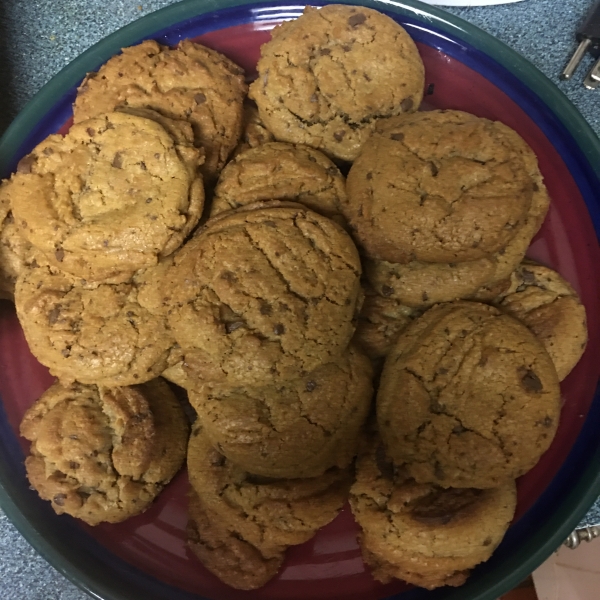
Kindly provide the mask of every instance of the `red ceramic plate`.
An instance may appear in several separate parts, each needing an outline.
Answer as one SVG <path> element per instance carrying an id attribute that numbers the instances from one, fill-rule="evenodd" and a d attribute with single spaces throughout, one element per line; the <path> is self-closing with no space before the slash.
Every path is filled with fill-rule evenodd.
<path id="1" fill-rule="evenodd" d="M 600 262 L 597 233 L 600 228 L 599 179 L 600 145 L 581 117 L 556 88 L 521 57 L 472 26 L 419 2 L 371 2 L 361 3 L 382 10 L 404 25 L 416 41 L 426 66 L 426 86 L 434 92 L 427 96 L 423 108 L 454 108 L 501 121 L 517 130 L 536 151 L 552 202 L 546 222 L 532 244 L 528 255 L 556 269 L 574 285 L 587 308 L 591 338 L 584 357 L 562 385 L 564 406 L 557 438 L 537 466 L 520 480 L 517 516 L 504 542 L 489 562 L 476 569 L 465 587 L 427 592 L 398 582 L 384 586 L 374 581 L 363 565 L 356 540 L 357 529 L 348 508 L 310 542 L 290 549 L 280 574 L 258 592 L 238 592 L 226 586 L 202 567 L 185 545 L 187 475 L 181 472 L 148 511 L 121 524 L 87 527 L 66 516 L 59 517 L 28 488 L 22 463 L 28 447 L 17 431 L 22 414 L 53 380 L 48 373 L 30 354 L 11 304 L 0 305 L 0 501 L 22 532 L 56 567 L 96 597 L 108 599 L 273 599 L 375 599 L 396 595 L 403 600 L 422 598 L 492 599 L 511 588 L 546 558 L 570 532 L 600 492 L 600 442 L 595 434 L 600 426 L 600 400 L 595 394 L 600 368 L 600 285 L 595 271 Z M 210 3 L 188 0 L 148 16 L 107 38 L 71 64 L 44 88 L 16 121 L 0 143 L 0 175 L 8 176 L 18 160 L 49 133 L 66 129 L 75 88 L 87 71 L 95 69 L 120 48 L 150 37 L 170 45 L 187 36 L 221 51 L 242 65 L 252 77 L 261 44 L 269 39 L 269 30 L 277 21 L 298 16 L 304 7 L 283 2 L 259 3 L 228 0 Z"/>

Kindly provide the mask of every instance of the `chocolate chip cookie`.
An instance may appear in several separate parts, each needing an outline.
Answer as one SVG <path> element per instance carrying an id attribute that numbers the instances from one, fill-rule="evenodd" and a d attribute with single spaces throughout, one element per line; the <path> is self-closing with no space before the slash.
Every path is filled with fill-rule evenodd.
<path id="1" fill-rule="evenodd" d="M 271 40 L 261 47 L 261 57 L 257 64 L 258 78 L 251 84 L 249 96 L 257 103 L 261 119 L 278 140 L 312 146 L 333 157 L 349 161 L 354 160 L 377 119 L 417 110 L 422 99 L 424 84 L 424 67 L 416 46 L 406 31 L 389 17 L 369 8 L 339 5 L 329 5 L 319 9 L 308 7 L 298 19 L 284 22 L 273 29 Z"/>
<path id="2" fill-rule="evenodd" d="M 17 314 L 30 348 L 36 358 L 62 380 L 111 386 L 129 385 L 153 379 L 169 366 L 171 348 L 175 343 L 166 326 L 164 317 L 154 315 L 139 305 L 137 280 L 113 284 L 85 284 L 79 279 L 47 266 L 27 269 L 18 279 L 15 292 L 15 301 Z"/>
<path id="3" fill-rule="evenodd" d="M 465 487 L 488 488 L 499 486 L 505 479 L 514 479 L 532 468 L 551 443 L 557 428 L 560 412 L 560 389 L 555 368 L 550 357 L 540 341 L 522 323 L 493 307 L 473 302 L 455 302 L 434 307 L 412 323 L 400 336 L 386 360 L 376 401 L 379 430 L 389 455 L 397 465 L 406 465 L 408 473 L 420 483 L 434 483 L 443 487 Z"/>
<path id="4" fill-rule="evenodd" d="M 202 160 L 201 153 L 192 147 L 178 144 L 156 120 L 121 112 L 114 112 L 73 125 L 66 136 L 51 135 L 22 160 L 18 169 L 5 188 L 20 233 L 52 263 L 61 269 L 90 281 L 99 281 L 121 275 L 126 279 L 136 270 L 156 264 L 158 258 L 169 254 L 177 248 L 198 221 L 204 202 L 203 184 L 197 173 L 197 164 Z"/>
<path id="5" fill-rule="evenodd" d="M 277 478 L 317 477 L 332 467 L 346 468 L 354 458 L 361 429 L 370 408 L 373 392 L 372 380 L 373 372 L 369 359 L 357 348 L 352 347 L 336 362 L 321 366 L 302 378 L 259 387 L 212 389 L 206 386 L 204 390 L 189 393 L 189 401 L 196 410 L 207 437 L 227 458 L 240 467 L 254 474 Z"/>
<path id="6" fill-rule="evenodd" d="M 211 206 L 211 217 L 221 212 L 257 202 L 273 200 L 289 200 L 298 202 L 320 214 L 328 217 L 342 219 L 340 205 L 346 200 L 345 180 L 337 167 L 324 154 L 308 146 L 278 142 L 268 142 L 239 154 L 223 170 L 216 185 Z"/>
<path id="7" fill-rule="evenodd" d="M 247 90 L 242 69 L 219 52 L 188 40 L 183 40 L 174 48 L 169 48 L 151 40 L 147 40 L 138 45 L 123 49 L 122 53 L 113 57 L 95 73 L 90 73 L 79 88 L 73 109 L 75 123 L 112 111 L 121 106 L 136 108 L 151 108 L 167 117 L 186 120 L 193 126 L 195 145 L 205 151 L 206 159 L 201 169 L 206 181 L 214 179 L 238 141 L 242 129 L 243 101 Z"/>
<path id="8" fill-rule="evenodd" d="M 250 474 L 229 460 L 211 445 L 201 426 L 194 427 L 189 443 L 187 463 L 190 483 L 207 509 L 217 514 L 222 522 L 235 530 L 246 541 L 259 548 L 265 557 L 278 556 L 287 546 L 300 544 L 311 538 L 317 530 L 331 521 L 338 513 L 346 502 L 351 481 L 350 470 L 333 469 L 316 478 L 298 479 L 272 479 Z"/>
<path id="9" fill-rule="evenodd" d="M 374 436 L 369 439 L 357 461 L 356 478 L 350 493 L 350 505 L 361 530 L 359 541 L 364 559 L 376 579 L 384 583 L 396 578 L 421 587 L 432 589 L 446 585 L 459 586 L 464 583 L 473 567 L 489 558 L 501 541 L 514 515 L 517 496 L 515 482 L 510 480 L 493 489 L 445 488 L 429 483 L 417 483 L 402 469 L 395 469 L 385 455 L 383 444 Z"/>
<path id="10" fill-rule="evenodd" d="M 232 524 L 225 521 L 216 513 L 209 510 L 201 500 L 197 493 L 192 490 L 189 495 L 188 522 L 186 530 L 187 536 L 187 544 L 204 566 L 228 585 L 237 589 L 249 590 L 261 587 L 278 573 L 284 558 L 284 552 L 267 551 L 268 557 L 262 553 L 260 545 L 256 546 L 245 540 Z"/>
<path id="11" fill-rule="evenodd" d="M 138 386 L 117 388 L 107 388 L 77 384 L 67 385 L 56 382 L 26 413 L 21 424 L 21 434 L 33 443 L 25 464 L 29 481 L 43 499 L 50 501 L 57 514 L 67 513 L 93 526 L 101 522 L 118 522 L 144 511 L 181 467 L 184 461 L 188 436 L 188 424 L 182 408 L 166 383 L 158 379 Z"/>
<path id="12" fill-rule="evenodd" d="M 184 369 L 205 381 L 224 382 L 232 386 L 264 385 L 276 380 L 295 379 L 323 364 L 335 361 L 345 350 L 354 332 L 353 320 L 359 306 L 361 265 L 357 251 L 349 236 L 333 222 L 299 205 L 256 208 L 252 206 L 224 213 L 211 220 L 178 252 L 165 276 L 157 282 L 161 306 L 153 308 L 165 314 L 170 328 L 183 353 Z"/>
<path id="13" fill-rule="evenodd" d="M 512 274 L 510 288 L 495 298 L 492 303 L 499 308 L 527 325 L 544 345 L 553 361 L 560 382 L 566 377 L 582 356 L 586 346 L 588 336 L 585 308 L 572 286 L 555 271 L 542 265 L 530 262 L 524 262 Z"/>

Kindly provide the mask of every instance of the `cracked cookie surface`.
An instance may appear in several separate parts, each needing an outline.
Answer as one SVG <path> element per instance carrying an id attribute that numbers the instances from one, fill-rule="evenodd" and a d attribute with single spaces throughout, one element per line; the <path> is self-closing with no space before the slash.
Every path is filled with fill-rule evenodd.
<path id="1" fill-rule="evenodd" d="M 356 347 L 351 347 L 337 362 L 321 366 L 301 379 L 287 381 L 263 387 L 228 388 L 189 393 L 189 401 L 196 410 L 208 439 L 232 462 L 252 473 L 264 476 L 280 478 L 317 477 L 332 467 L 346 468 L 355 456 L 360 432 L 370 408 L 373 394 L 372 378 L 373 372 L 369 359 Z"/>
<path id="2" fill-rule="evenodd" d="M 211 206 L 211 217 L 221 212 L 257 202 L 273 200 L 288 200 L 300 203 L 312 210 L 326 217 L 343 220 L 341 213 L 341 205 L 346 200 L 345 179 L 333 162 L 320 152 L 307 146 L 290 144 L 279 142 L 268 142 L 239 154 L 223 170 L 216 185 Z"/>
<path id="3" fill-rule="evenodd" d="M 25 464 L 29 481 L 43 499 L 50 501 L 57 514 L 67 513 L 93 526 L 101 522 L 118 522 L 144 511 L 181 467 L 185 459 L 188 435 L 188 423 L 181 406 L 165 382 L 158 379 L 138 386 L 115 388 L 107 388 L 77 384 L 64 385 L 56 381 L 24 415 L 21 425 L 21 435 L 32 442 L 30 452 Z"/>
<path id="4" fill-rule="evenodd" d="M 203 206 L 204 194 L 202 181 L 196 172 L 202 154 L 193 147 L 177 142 L 156 120 L 122 112 L 114 112 L 73 125 L 64 138 L 60 135 L 50 135 L 24 159 L 4 190 L 11 202 L 15 220 L 22 235 L 45 255 L 48 261 L 63 270 L 91 281 L 98 281 L 125 274 L 125 278 L 138 269 L 156 264 L 158 257 L 172 253 L 197 223 Z M 183 135 L 184 131 L 174 123 L 173 128 Z"/>
<path id="5" fill-rule="evenodd" d="M 515 481 L 509 480 L 497 488 L 483 490 L 470 488 L 456 489 L 445 489 L 431 483 L 417 483 L 402 469 L 395 469 L 386 456 L 383 445 L 377 436 L 370 436 L 365 442 L 356 464 L 356 480 L 350 490 L 350 504 L 356 520 L 361 528 L 359 540 L 364 559 L 376 579 L 385 583 L 397 578 L 421 587 L 432 589 L 446 585 L 459 586 L 464 583 L 471 569 L 481 562 L 488 560 L 501 541 L 514 515 L 517 497 Z"/>
<path id="6" fill-rule="evenodd" d="M 219 52 L 187 40 L 182 40 L 176 48 L 165 47 L 152 40 L 147 40 L 138 45 L 123 49 L 122 53 L 112 58 L 95 73 L 89 74 L 80 87 L 74 105 L 74 119 L 76 123 L 123 106 L 135 108 L 151 108 L 167 117 L 186 120 L 193 126 L 195 145 L 206 151 L 206 160 L 201 167 L 202 174 L 209 181 L 215 178 L 238 141 L 241 133 L 243 110 L 242 105 L 247 90 L 242 69 Z"/>
<path id="7" fill-rule="evenodd" d="M 331 469 L 319 477 L 302 479 L 274 479 L 253 475 L 233 463 L 212 446 L 201 426 L 196 424 L 190 437 L 187 462 L 190 483 L 206 507 L 219 516 L 221 520 L 237 531 L 242 538 L 260 549 L 265 557 L 278 556 L 287 546 L 301 544 L 313 537 L 317 530 L 333 520 L 346 502 L 351 481 L 351 475 L 348 469 Z"/>
<path id="8" fill-rule="evenodd" d="M 16 282 L 15 299 L 17 314 L 30 348 L 36 358 L 62 380 L 113 386 L 142 383 L 158 376 L 169 364 L 170 351 L 175 342 L 167 330 L 164 317 L 154 315 L 139 305 L 138 298 L 138 283 L 133 281 L 123 283 L 87 285 L 80 280 L 47 266 L 27 269 Z"/>
<path id="9" fill-rule="evenodd" d="M 504 248 L 521 225 L 531 206 L 534 183 L 522 155 L 526 152 L 533 153 L 517 133 L 502 124 L 462 112 L 437 110 L 416 113 L 380 121 L 348 173 L 348 202 L 344 207 L 344 213 L 357 239 L 370 258 L 397 263 L 416 261 L 447 263 L 482 259 Z"/>
<path id="10" fill-rule="evenodd" d="M 247 590 L 262 587 L 277 574 L 284 559 L 283 551 L 279 553 L 267 550 L 268 556 L 264 556 L 260 546 L 256 546 L 245 540 L 234 525 L 223 521 L 220 516 L 208 509 L 193 490 L 189 493 L 188 522 L 186 529 L 187 537 L 187 544 L 204 566 L 228 585 L 237 589 Z"/>
<path id="11" fill-rule="evenodd" d="M 183 354 L 184 368 L 204 381 L 225 382 L 231 385 L 261 385 L 277 380 L 296 378 L 322 364 L 334 361 L 344 352 L 354 332 L 354 319 L 360 296 L 360 260 L 352 240 L 338 225 L 299 205 L 248 209 L 224 213 L 211 220 L 174 256 L 172 265 L 158 282 L 160 305 L 151 310 L 162 311 Z"/>
<path id="12" fill-rule="evenodd" d="M 355 160 L 364 141 L 369 135 L 376 119 L 416 110 L 422 100 L 424 84 L 424 67 L 416 46 L 406 31 L 389 17 L 368 8 L 330 5 L 319 9 L 308 7 L 298 19 L 282 23 L 273 29 L 271 40 L 262 46 L 257 68 L 259 77 L 250 87 L 249 95 L 258 106 L 261 119 L 278 140 L 309 145 L 342 160 Z"/>
<path id="13" fill-rule="evenodd" d="M 572 286 L 557 272 L 547 267 L 531 262 L 523 262 L 512 274 L 510 288 L 491 301 L 495 306 L 524 323 L 544 345 L 553 361 L 560 382 L 566 377 L 581 358 L 586 346 L 588 335 L 585 308 Z"/>
<path id="14" fill-rule="evenodd" d="M 401 334 L 386 360 L 376 401 L 379 430 L 389 455 L 397 465 L 405 464 L 409 474 L 421 483 L 432 482 L 444 487 L 495 487 L 505 480 L 517 478 L 533 467 L 549 446 L 555 434 L 560 414 L 560 387 L 552 360 L 541 343 L 528 328 L 515 319 L 490 306 L 471 302 L 457 302 L 435 306 L 419 318 Z"/>

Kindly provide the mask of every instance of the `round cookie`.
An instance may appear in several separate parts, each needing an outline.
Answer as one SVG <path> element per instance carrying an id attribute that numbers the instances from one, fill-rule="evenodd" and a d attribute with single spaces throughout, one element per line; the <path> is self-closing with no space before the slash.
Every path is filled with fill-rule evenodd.
<path id="1" fill-rule="evenodd" d="M 276 478 L 302 478 L 319 476 L 332 467 L 346 468 L 355 457 L 360 432 L 370 408 L 373 394 L 372 378 L 373 372 L 369 359 L 356 348 L 351 347 L 337 362 L 323 365 L 300 379 L 287 381 L 262 387 L 211 389 L 207 386 L 202 392 L 189 392 L 189 403 L 195 408 L 206 435 L 212 444 L 233 463 L 254 474 Z"/>
<path id="2" fill-rule="evenodd" d="M 557 429 L 560 412 L 560 389 L 554 365 L 540 341 L 522 323 L 491 306 L 470 302 L 458 302 L 434 306 L 404 331 L 386 359 L 377 397 L 377 418 L 380 433 L 389 455 L 397 465 L 405 464 L 409 474 L 421 483 L 434 483 L 443 487 L 466 487 L 487 488 L 496 487 L 507 479 L 514 479 L 531 469 L 549 446 Z"/>
<path id="3" fill-rule="evenodd" d="M 392 297 L 386 297 L 378 294 L 368 283 L 365 289 L 365 298 L 358 319 L 354 340 L 363 348 L 370 359 L 375 360 L 386 356 L 400 333 L 404 329 L 419 315 L 418 310 L 402 304 Z"/>
<path id="4" fill-rule="evenodd" d="M 90 285 L 47 266 L 27 269 L 16 282 L 15 299 L 17 314 L 30 348 L 36 358 L 62 380 L 113 386 L 142 383 L 158 376 L 170 363 L 169 357 L 174 341 L 166 327 L 164 317 L 154 315 L 139 305 L 137 280 L 124 283 Z"/>
<path id="5" fill-rule="evenodd" d="M 319 477 L 303 479 L 271 479 L 253 475 L 233 463 L 211 445 L 201 426 L 196 424 L 190 438 L 187 462 L 190 483 L 207 509 L 219 516 L 220 520 L 236 531 L 244 540 L 261 549 L 261 553 L 267 557 L 276 556 L 288 546 L 303 543 L 315 535 L 316 531 L 335 518 L 347 500 L 351 479 L 349 470 L 331 469 Z"/>
<path id="6" fill-rule="evenodd" d="M 355 518 L 361 529 L 359 541 L 364 559 L 376 579 L 384 583 L 396 578 L 421 587 L 432 589 L 446 585 L 459 586 L 464 583 L 471 569 L 481 562 L 488 560 L 501 541 L 514 515 L 517 496 L 514 480 L 506 481 L 496 488 L 482 490 L 473 488 L 445 489 L 434 484 L 414 482 L 403 469 L 394 469 L 386 457 L 382 443 L 376 437 L 369 439 L 357 461 L 356 478 L 350 493 L 350 505 Z"/>
<path id="7" fill-rule="evenodd" d="M 318 9 L 307 7 L 299 19 L 284 22 L 273 29 L 271 40 L 261 47 L 261 57 L 257 64 L 258 78 L 250 86 L 249 97 L 257 103 L 261 119 L 278 140 L 312 146 L 333 157 L 348 161 L 355 159 L 378 118 L 414 111 L 418 108 L 423 96 L 424 82 L 424 66 L 414 42 L 403 28 L 390 18 L 372 9 L 340 5 L 331 5 Z"/>
<path id="8" fill-rule="evenodd" d="M 65 137 L 53 134 L 36 147 L 22 162 L 5 189 L 21 234 L 51 262 L 61 269 L 90 281 L 98 281 L 118 276 L 126 278 L 137 269 L 154 265 L 160 256 L 168 255 L 178 247 L 198 221 L 204 202 L 203 184 L 197 173 L 197 164 L 203 159 L 199 150 L 177 143 L 156 120 L 122 112 L 114 112 L 73 125 Z"/>
<path id="9" fill-rule="evenodd" d="M 141 385 L 113 389 L 78 384 L 66 385 L 56 381 L 26 413 L 21 424 L 21 435 L 32 442 L 30 452 L 25 464 L 29 480 L 42 499 L 51 501 L 53 509 L 59 514 L 67 513 L 93 526 L 101 522 L 118 522 L 144 511 L 181 467 L 185 458 L 188 435 L 188 425 L 182 408 L 166 383 L 158 379 Z"/>
<path id="10" fill-rule="evenodd" d="M 188 546 L 207 569 L 228 585 L 237 589 L 247 590 L 260 588 L 277 574 L 284 559 L 284 552 L 268 552 L 269 556 L 263 555 L 260 548 L 244 540 L 240 533 L 204 505 L 193 489 L 189 495 L 189 519 L 186 529 Z"/>
<path id="11" fill-rule="evenodd" d="M 172 332 L 183 353 L 184 368 L 195 377 L 208 381 L 247 386 L 263 385 L 278 380 L 294 379 L 322 364 L 334 361 L 344 352 L 354 332 L 353 320 L 360 300 L 360 260 L 356 249 L 349 236 L 333 222 L 299 205 L 256 207 L 252 206 L 224 213 L 209 221 L 175 256 L 172 265 L 158 282 L 160 305 L 151 309 L 165 313 Z"/>
<path id="12" fill-rule="evenodd" d="M 585 308 L 572 286 L 555 271 L 545 266 L 525 261 L 512 274 L 510 288 L 498 296 L 492 302 L 495 306 L 524 323 L 544 345 L 554 364 L 560 382 L 566 377 L 582 356 L 586 346 L 588 334 Z"/>
<path id="13" fill-rule="evenodd" d="M 22 271 L 41 257 L 34 249 L 19 233 L 10 208 L 10 201 L 5 191 L 9 185 L 7 181 L 2 181 L 0 185 L 0 297 L 14 302 L 14 292 L 17 278 Z"/>
<path id="14" fill-rule="evenodd" d="M 246 205 L 269 200 L 289 200 L 297 202 L 324 216 L 343 220 L 340 205 L 346 201 L 345 180 L 337 167 L 322 153 L 307 146 L 287 144 L 280 142 L 267 142 L 237 155 L 235 159 L 229 162 L 222 172 L 215 188 L 211 208 L 211 216 Z"/>
<path id="15" fill-rule="evenodd" d="M 542 225 L 549 206 L 549 198 L 538 169 L 535 157 L 525 150 L 522 154 L 533 182 L 533 189 L 531 207 L 521 226 L 518 227 L 513 237 L 504 248 L 489 256 L 481 259 L 454 263 L 430 263 L 415 261 L 404 264 L 373 260 L 365 260 L 365 274 L 376 291 L 383 296 L 391 297 L 409 306 L 416 307 L 426 307 L 436 303 L 468 298 L 487 302 L 495 297 L 507 284 L 507 279 L 523 259 L 532 239 Z"/>
<path id="16" fill-rule="evenodd" d="M 398 263 L 414 261 L 445 263 L 479 260 L 499 251 L 507 245 L 527 215 L 532 202 L 533 182 L 522 154 L 527 150 L 533 155 L 519 135 L 503 124 L 458 111 L 437 110 L 404 115 L 379 122 L 374 133 L 366 142 L 349 172 L 347 185 L 348 203 L 342 208 L 355 236 L 369 258 Z"/>
<path id="17" fill-rule="evenodd" d="M 176 48 L 167 48 L 150 39 L 138 45 L 123 49 L 122 53 L 113 57 L 95 73 L 90 73 L 79 88 L 73 109 L 75 123 L 112 111 L 121 106 L 136 108 L 151 108 L 167 117 L 186 120 L 193 126 L 195 145 L 206 152 L 206 159 L 201 168 L 203 176 L 209 181 L 215 178 L 238 141 L 242 129 L 243 101 L 247 90 L 242 69 L 220 53 L 188 40 L 182 40 Z"/>
<path id="18" fill-rule="evenodd" d="M 243 104 L 243 124 L 240 142 L 236 147 L 233 153 L 233 158 L 251 148 L 255 148 L 265 143 L 274 141 L 274 136 L 264 125 L 260 119 L 258 109 L 254 103 L 248 100 Z"/>

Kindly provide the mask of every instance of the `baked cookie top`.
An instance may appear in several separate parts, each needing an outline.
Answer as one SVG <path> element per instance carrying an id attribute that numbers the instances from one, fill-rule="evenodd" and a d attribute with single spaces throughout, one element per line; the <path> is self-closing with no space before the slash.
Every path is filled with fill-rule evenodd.
<path id="1" fill-rule="evenodd" d="M 385 454 L 384 446 L 377 436 L 371 436 L 365 442 L 356 463 L 356 480 L 350 490 L 350 505 L 355 518 L 361 529 L 359 540 L 364 559 L 377 580 L 387 583 L 394 577 L 430 590 L 445 585 L 457 586 L 462 585 L 473 567 L 489 558 L 502 539 L 513 517 L 517 498 L 515 482 L 510 480 L 493 489 L 453 488 L 446 489 L 432 483 L 417 483 L 402 469 L 395 469 Z"/>
<path id="2" fill-rule="evenodd" d="M 347 184 L 348 200 L 344 213 L 359 243 L 371 258 L 397 263 L 416 261 L 447 263 L 485 258 L 505 247 L 526 218 L 531 206 L 534 183 L 523 154 L 530 153 L 529 160 L 535 161 L 535 156 L 518 134 L 505 125 L 462 112 L 437 110 L 416 113 L 380 121 L 349 172 Z"/>
<path id="3" fill-rule="evenodd" d="M 355 456 L 360 431 L 369 411 L 373 394 L 372 378 L 373 372 L 369 359 L 354 346 L 335 362 L 323 365 L 301 378 L 260 387 L 218 388 L 189 393 L 189 400 L 196 411 L 208 438 L 232 462 L 254 474 L 279 478 L 316 477 L 332 467 L 346 468 Z"/>
<path id="4" fill-rule="evenodd" d="M 249 590 L 261 587 L 277 574 L 284 559 L 284 552 L 272 553 L 268 557 L 263 555 L 260 548 L 245 540 L 239 532 L 229 523 L 225 522 L 215 513 L 206 508 L 197 494 L 192 490 L 189 495 L 189 503 L 188 510 L 189 518 L 186 530 L 188 546 L 208 570 L 228 585 L 237 589 Z"/>
<path id="5" fill-rule="evenodd" d="M 509 289 L 492 301 L 494 305 L 524 323 L 544 345 L 554 363 L 560 382 L 566 377 L 581 358 L 586 346 L 588 335 L 585 308 L 573 287 L 557 272 L 545 266 L 528 261 L 523 263 L 513 272 Z"/>
<path id="6" fill-rule="evenodd" d="M 254 148 L 265 143 L 274 141 L 274 136 L 265 126 L 261 120 L 259 115 L 257 106 L 249 100 L 245 100 L 243 107 L 243 122 L 241 138 L 239 143 L 234 150 L 233 157 L 252 148 Z"/>
<path id="7" fill-rule="evenodd" d="M 284 22 L 273 29 L 271 40 L 262 46 L 257 68 L 259 77 L 250 87 L 249 96 L 257 103 L 261 119 L 278 140 L 310 145 L 333 157 L 350 161 L 356 158 L 376 119 L 416 110 L 422 100 L 424 84 L 424 66 L 414 42 L 403 28 L 390 18 L 372 9 L 339 5 L 329 5 L 319 9 L 308 7 L 298 19 Z"/>
<path id="8" fill-rule="evenodd" d="M 183 40 L 174 48 L 169 48 L 151 40 L 147 40 L 138 45 L 122 49 L 122 53 L 113 57 L 95 73 L 90 73 L 79 88 L 73 109 L 75 123 L 112 111 L 121 106 L 136 108 L 151 108 L 167 117 L 186 120 L 193 126 L 195 145 L 206 152 L 206 160 L 200 169 L 207 180 L 214 179 L 238 141 L 241 133 L 243 111 L 242 106 L 247 90 L 242 69 L 219 52 L 188 40 Z"/>
<path id="9" fill-rule="evenodd" d="M 67 513 L 92 525 L 105 521 L 118 522 L 144 511 L 184 463 L 188 434 L 188 423 L 180 405 L 164 380 L 155 380 L 138 386 L 115 388 L 56 383 L 44 393 L 26 413 L 21 424 L 21 435 L 32 442 L 30 452 L 25 464 L 29 481 L 43 499 L 51 501 L 53 509 L 59 514 Z"/>
<path id="10" fill-rule="evenodd" d="M 175 342 L 167 330 L 164 318 L 150 313 L 138 303 L 138 284 L 131 280 L 125 283 L 86 285 L 76 278 L 60 272 L 48 266 L 27 269 L 16 282 L 15 299 L 17 314 L 30 348 L 36 358 L 62 380 L 112 386 L 142 383 L 158 376 L 169 364 L 170 351 Z"/>
<path id="11" fill-rule="evenodd" d="M 12 213 L 8 196 L 4 191 L 5 187 L 9 185 L 8 181 L 2 181 L 0 185 L 0 297 L 14 302 L 14 291 L 17 278 L 23 270 L 41 256 L 19 232 Z"/>
<path id="12" fill-rule="evenodd" d="M 341 219 L 341 205 L 346 200 L 345 179 L 337 167 L 323 153 L 304 145 L 296 145 L 279 142 L 267 142 L 237 155 L 223 170 L 215 188 L 211 206 L 211 217 L 221 212 L 257 202 L 273 200 L 289 200 L 298 202 L 318 213 L 330 218 L 337 217 Z"/>
<path id="13" fill-rule="evenodd" d="M 350 470 L 331 469 L 319 477 L 300 479 L 275 479 L 252 475 L 228 459 L 212 446 L 201 425 L 196 424 L 189 441 L 187 464 L 190 483 L 206 508 L 217 514 L 223 522 L 237 531 L 243 539 L 260 548 L 264 556 L 278 555 L 286 546 L 300 544 L 311 538 L 317 530 L 331 521 L 340 511 L 347 499 L 351 479 Z"/>
<path id="14" fill-rule="evenodd" d="M 153 309 L 165 313 L 173 335 L 183 351 L 185 368 L 206 381 L 223 382 L 233 385 L 260 385 L 277 380 L 296 378 L 322 364 L 334 361 L 344 352 L 354 331 L 353 319 L 358 309 L 361 265 L 357 251 L 350 237 L 335 223 L 299 205 L 236 210 L 222 214 L 209 221 L 173 258 L 173 264 L 157 282 L 161 304 Z"/>
<path id="15" fill-rule="evenodd" d="M 201 153 L 192 147 L 177 143 L 161 125 L 152 119 L 121 112 L 114 112 L 72 126 L 66 136 L 51 135 L 22 160 L 19 167 L 3 190 L 8 197 L 21 234 L 59 268 L 90 281 L 99 281 L 125 273 L 126 278 L 137 269 L 155 264 L 159 257 L 173 252 L 196 224 L 202 211 L 204 196 L 202 182 L 197 175 L 197 164 L 202 160 Z"/>
<path id="16" fill-rule="evenodd" d="M 365 293 L 364 301 L 359 315 L 354 339 L 364 350 L 370 359 L 378 359 L 386 356 L 400 333 L 404 329 L 420 314 L 419 310 L 405 305 L 392 297 L 380 295 L 367 283 L 363 288 Z"/>
<path id="17" fill-rule="evenodd" d="M 523 324 L 493 307 L 473 302 L 457 302 L 435 306 L 415 321 L 400 336 L 386 360 L 377 397 L 377 417 L 380 433 L 389 455 L 397 465 L 405 464 L 409 474 L 422 483 L 433 483 L 445 487 L 495 487 L 507 479 L 514 479 L 532 468 L 551 443 L 557 428 L 560 412 L 560 389 L 556 372 L 550 357 L 539 340 Z"/>

